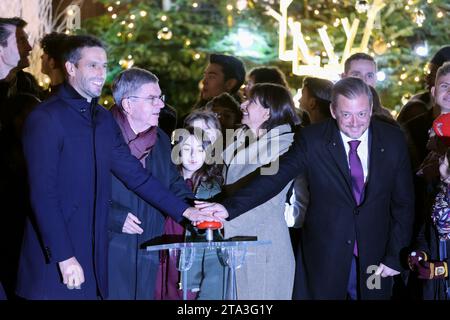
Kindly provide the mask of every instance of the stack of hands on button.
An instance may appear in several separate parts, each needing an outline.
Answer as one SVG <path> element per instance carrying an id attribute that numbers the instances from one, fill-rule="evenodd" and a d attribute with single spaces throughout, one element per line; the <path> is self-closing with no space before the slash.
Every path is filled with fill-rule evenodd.
<path id="1" fill-rule="evenodd" d="M 209 217 L 211 217 L 211 220 L 203 220 L 206 221 L 224 221 L 229 216 L 228 212 L 224 206 L 218 203 L 207 202 L 195 200 L 195 208 L 199 210 L 200 214 Z M 192 225 L 196 225 L 204 221 L 195 221 Z"/>

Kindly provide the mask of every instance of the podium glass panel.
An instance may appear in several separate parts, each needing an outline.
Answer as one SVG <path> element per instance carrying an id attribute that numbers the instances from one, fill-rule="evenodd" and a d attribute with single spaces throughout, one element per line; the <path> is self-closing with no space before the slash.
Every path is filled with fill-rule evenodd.
<path id="1" fill-rule="evenodd" d="M 217 250 L 219 258 L 223 264 L 229 268 L 229 278 L 227 282 L 226 293 L 226 299 L 231 300 L 237 300 L 236 275 L 236 270 L 244 264 L 248 246 L 249 247 L 256 246 L 271 245 L 271 240 L 262 240 L 258 241 L 254 240 L 235 240 L 237 241 L 232 240 L 205 242 L 187 242 L 152 245 L 146 246 L 146 251 L 152 251 L 169 250 L 170 257 L 177 257 L 177 268 L 182 274 L 183 279 L 182 283 L 183 287 L 183 299 L 187 301 L 187 280 L 188 272 L 191 268 L 195 258 L 196 253 L 204 249 L 209 250 Z"/>

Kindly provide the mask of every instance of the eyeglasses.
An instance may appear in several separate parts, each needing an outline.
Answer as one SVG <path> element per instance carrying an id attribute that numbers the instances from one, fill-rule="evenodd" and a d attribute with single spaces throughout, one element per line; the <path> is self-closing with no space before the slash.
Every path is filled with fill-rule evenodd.
<path id="1" fill-rule="evenodd" d="M 157 96 L 140 97 L 138 96 L 129 96 L 126 98 L 133 98 L 138 99 L 149 100 L 152 105 L 155 105 L 157 99 L 164 103 L 165 103 L 165 95 L 161 94 L 163 95 Z"/>

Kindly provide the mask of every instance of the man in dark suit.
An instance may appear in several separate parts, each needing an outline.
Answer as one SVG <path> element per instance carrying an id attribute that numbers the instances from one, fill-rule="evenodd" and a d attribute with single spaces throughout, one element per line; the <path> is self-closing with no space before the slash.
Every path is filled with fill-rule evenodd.
<path id="1" fill-rule="evenodd" d="M 272 176 L 258 176 L 246 187 L 237 191 L 232 197 L 219 204 L 198 203 L 197 207 L 218 217 L 232 219 L 274 196 L 291 180 L 300 174 L 307 177 L 310 190 L 310 202 L 307 210 L 297 253 L 297 266 L 293 299 L 390 299 L 392 291 L 392 277 L 402 271 L 400 252 L 410 243 L 413 215 L 414 198 L 410 165 L 406 143 L 403 134 L 398 127 L 372 119 L 372 96 L 369 88 L 361 79 L 349 77 L 341 80 L 334 85 L 332 93 L 331 112 L 333 118 L 302 129 L 294 144 L 285 156 L 280 158 L 278 172 Z"/>
<path id="2" fill-rule="evenodd" d="M 178 221 L 185 217 L 191 220 L 208 219 L 170 192 L 144 168 L 130 152 L 111 113 L 97 104 L 97 98 L 100 94 L 106 77 L 107 58 L 105 49 L 99 40 L 90 36 L 72 36 L 68 41 L 64 59 L 67 79 L 55 95 L 35 108 L 26 121 L 23 136 L 24 151 L 28 170 L 31 202 L 34 214 L 27 220 L 20 261 L 17 291 L 19 296 L 30 299 L 89 299 L 106 298 L 108 291 L 108 243 L 107 222 L 109 208 L 111 204 L 111 171 L 131 190 L 155 207 Z"/>

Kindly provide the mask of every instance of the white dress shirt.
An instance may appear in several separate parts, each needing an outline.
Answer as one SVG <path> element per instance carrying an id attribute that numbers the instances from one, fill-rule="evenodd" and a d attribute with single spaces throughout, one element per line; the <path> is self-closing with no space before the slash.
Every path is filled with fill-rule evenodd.
<path id="1" fill-rule="evenodd" d="M 368 170 L 368 157 L 369 159 L 368 152 L 369 154 L 368 145 L 368 129 L 366 129 L 366 130 L 363 134 L 359 139 L 354 139 L 350 138 L 344 134 L 345 133 L 340 132 L 343 142 L 346 154 L 347 163 L 348 163 L 350 169 L 349 159 L 348 156 L 350 148 L 348 142 L 353 140 L 357 140 L 361 141 L 357 149 L 357 153 L 361 161 L 364 175 L 364 180 L 365 184 L 367 182 Z"/>

